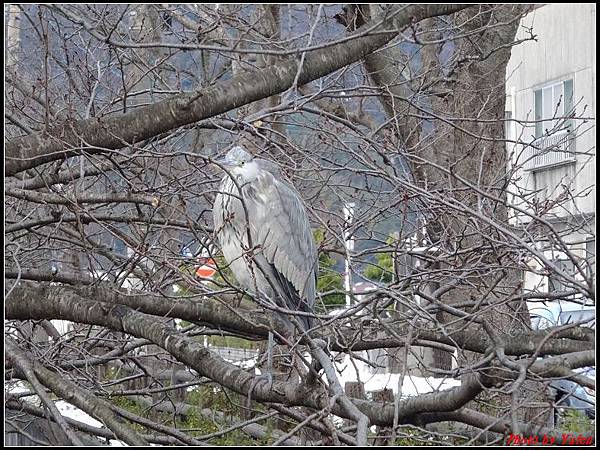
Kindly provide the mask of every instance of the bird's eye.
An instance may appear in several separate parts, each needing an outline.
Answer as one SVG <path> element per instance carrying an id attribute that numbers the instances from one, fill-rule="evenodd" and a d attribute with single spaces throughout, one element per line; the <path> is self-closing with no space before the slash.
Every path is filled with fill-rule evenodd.
<path id="1" fill-rule="evenodd" d="M 241 166 L 244 166 L 245 162 L 243 160 L 241 163 Z"/>

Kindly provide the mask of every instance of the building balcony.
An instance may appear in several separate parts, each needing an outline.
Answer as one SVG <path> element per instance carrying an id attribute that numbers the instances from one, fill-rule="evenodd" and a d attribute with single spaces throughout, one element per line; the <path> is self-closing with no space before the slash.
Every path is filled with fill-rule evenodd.
<path id="1" fill-rule="evenodd" d="M 524 161 L 524 169 L 530 171 L 534 171 L 564 164 L 574 163 L 576 161 L 575 146 L 575 135 L 571 132 L 562 132 L 548 136 L 544 136 L 533 141 L 529 146 L 525 148 L 523 155 Z"/>

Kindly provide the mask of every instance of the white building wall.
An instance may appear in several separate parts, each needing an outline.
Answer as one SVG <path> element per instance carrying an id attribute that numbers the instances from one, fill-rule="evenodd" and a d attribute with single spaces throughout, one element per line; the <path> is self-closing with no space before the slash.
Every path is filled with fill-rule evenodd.
<path id="1" fill-rule="evenodd" d="M 574 122 L 576 133 L 574 164 L 558 164 L 553 170 L 557 180 L 570 171 L 572 175 L 570 189 L 573 194 L 587 193 L 576 198 L 574 203 L 564 202 L 565 208 L 555 208 L 550 211 L 558 217 L 590 215 L 584 220 L 589 221 L 587 226 L 565 237 L 565 241 L 572 244 L 569 249 L 578 257 L 583 259 L 587 257 L 585 240 L 593 239 L 591 234 L 595 227 L 595 145 L 596 141 L 595 120 L 595 83 L 596 43 L 595 4 L 553 4 L 538 7 L 522 19 L 516 39 L 525 39 L 530 36 L 529 29 L 536 37 L 536 41 L 527 41 L 513 47 L 507 70 L 506 90 L 507 94 L 506 109 L 517 122 L 509 122 L 507 129 L 507 139 L 530 143 L 535 139 L 535 123 L 519 123 L 518 121 L 533 121 L 535 117 L 535 90 L 553 83 L 572 79 L 576 117 L 582 117 Z M 529 150 L 526 145 L 508 143 L 507 147 L 514 170 L 511 189 L 515 196 L 509 196 L 509 202 L 533 213 L 534 172 L 522 166 Z M 538 261 L 529 260 L 530 271 L 525 274 L 525 287 L 528 291 L 547 292 L 549 280 Z M 582 305 L 565 301 L 557 301 L 545 304 L 532 302 L 529 306 L 531 312 L 552 320 L 562 310 L 581 309 Z M 526 214 L 514 214 L 511 222 L 516 225 L 525 224 L 530 220 Z M 561 258 L 546 248 L 543 252 L 547 260 L 554 261 Z M 518 198 L 523 195 L 530 195 L 528 203 Z M 560 222 L 555 225 L 561 229 Z"/>
<path id="2" fill-rule="evenodd" d="M 595 4 L 567 5 L 541 5 L 522 19 L 517 38 L 527 39 L 530 28 L 536 37 L 536 41 L 527 41 L 513 47 L 510 61 L 507 68 L 507 107 L 514 120 L 534 120 L 534 90 L 551 83 L 573 78 L 574 102 L 576 106 L 576 116 L 595 120 Z M 576 162 L 573 170 L 574 180 L 571 186 L 571 192 L 579 193 L 589 190 L 589 194 L 578 199 L 565 210 L 552 211 L 561 216 L 580 213 L 595 213 L 595 182 L 595 121 L 589 119 L 586 124 L 583 119 L 576 121 L 577 135 L 575 144 L 576 152 Z M 511 189 L 519 194 L 533 193 L 534 187 L 533 172 L 518 167 L 514 176 L 515 184 Z M 525 142 L 530 142 L 534 139 L 535 123 L 524 124 L 510 123 L 509 136 Z M 524 162 L 524 145 L 509 145 L 508 149 L 511 159 L 517 167 Z M 527 222 L 527 217 L 519 217 L 519 221 Z M 513 198 L 514 204 L 520 204 Z"/>

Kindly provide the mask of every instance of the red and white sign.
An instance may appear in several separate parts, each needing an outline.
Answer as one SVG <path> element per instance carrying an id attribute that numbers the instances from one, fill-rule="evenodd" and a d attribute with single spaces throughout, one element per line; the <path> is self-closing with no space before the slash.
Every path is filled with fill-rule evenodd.
<path id="1" fill-rule="evenodd" d="M 198 277 L 205 278 L 211 278 L 215 274 L 216 270 L 216 262 L 211 258 L 200 257 L 202 258 L 198 258 L 201 265 L 197 268 L 195 273 Z"/>

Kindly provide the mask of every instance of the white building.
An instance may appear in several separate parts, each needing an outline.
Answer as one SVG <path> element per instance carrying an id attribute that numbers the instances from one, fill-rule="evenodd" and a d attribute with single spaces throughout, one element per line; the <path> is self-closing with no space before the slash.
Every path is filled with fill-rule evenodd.
<path id="1" fill-rule="evenodd" d="M 515 120 L 507 122 L 507 147 L 513 168 L 510 202 L 521 210 L 511 216 L 512 224 L 528 233 L 532 232 L 532 215 L 543 218 L 562 234 L 561 238 L 575 257 L 569 257 L 548 231 L 545 238 L 540 232 L 538 248 L 548 260 L 576 279 L 581 280 L 595 272 L 595 262 L 591 267 L 586 264 L 594 259 L 595 251 L 595 67 L 596 43 L 595 4 L 553 4 L 538 6 L 521 20 L 517 39 L 526 39 L 533 34 L 536 38 L 513 47 L 507 71 L 506 91 L 507 95 L 507 118 Z M 541 292 L 555 292 L 570 289 L 568 280 L 544 275 L 544 264 L 532 260 L 527 263 L 531 270 L 525 274 L 525 289 Z M 562 301 L 549 305 L 546 312 L 536 311 L 555 323 L 561 311 L 583 308 L 580 304 Z M 583 270 L 575 269 L 578 262 L 582 264 Z"/>

